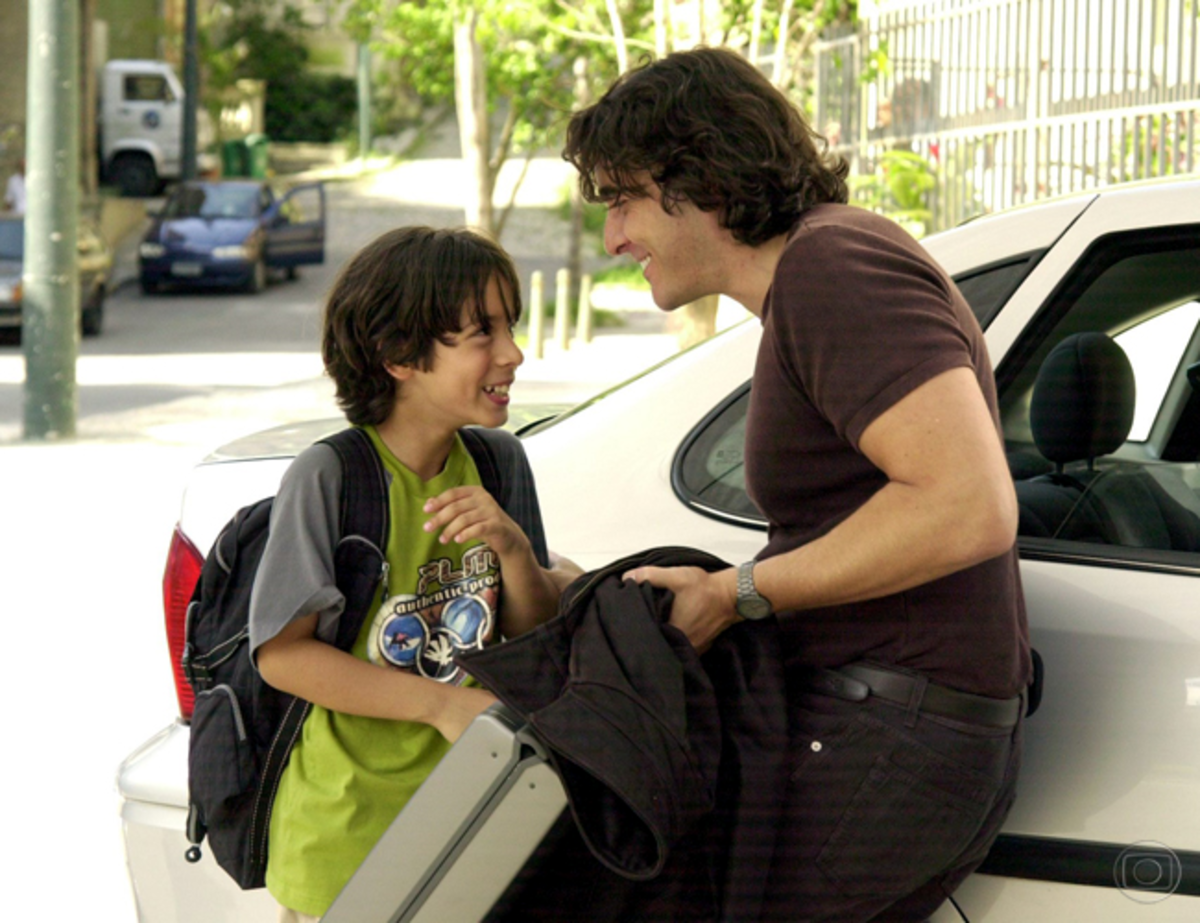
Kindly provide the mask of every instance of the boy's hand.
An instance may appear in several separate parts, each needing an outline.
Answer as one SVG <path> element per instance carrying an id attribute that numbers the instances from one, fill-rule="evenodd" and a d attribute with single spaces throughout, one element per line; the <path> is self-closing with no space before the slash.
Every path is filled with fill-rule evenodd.
<path id="1" fill-rule="evenodd" d="M 426 502 L 424 512 L 432 514 L 423 527 L 426 532 L 440 531 L 440 541 L 444 543 L 451 541 L 461 543 L 478 539 L 484 541 L 502 558 L 529 547 L 528 540 L 520 528 L 503 510 L 492 496 L 482 487 L 455 487 Z"/>
<path id="2" fill-rule="evenodd" d="M 481 688 L 469 686 L 449 687 L 446 691 L 452 693 L 446 697 L 443 708 L 431 723 L 451 744 L 455 743 L 475 718 L 498 700 L 495 696 Z"/>

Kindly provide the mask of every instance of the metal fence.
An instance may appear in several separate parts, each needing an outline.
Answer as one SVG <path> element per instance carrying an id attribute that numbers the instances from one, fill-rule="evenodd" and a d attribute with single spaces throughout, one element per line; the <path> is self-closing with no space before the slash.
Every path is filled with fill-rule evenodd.
<path id="1" fill-rule="evenodd" d="M 1200 46 L 1200 0 L 945 0 L 893 5 L 861 22 L 854 33 L 828 37 L 816 46 L 816 126 L 850 162 L 860 189 L 884 183 L 883 167 L 899 150 L 920 154 L 929 166 L 933 184 L 923 200 L 925 230 L 941 230 L 972 216 L 1043 197 L 1134 179 L 1195 172 L 1200 158 Z"/>

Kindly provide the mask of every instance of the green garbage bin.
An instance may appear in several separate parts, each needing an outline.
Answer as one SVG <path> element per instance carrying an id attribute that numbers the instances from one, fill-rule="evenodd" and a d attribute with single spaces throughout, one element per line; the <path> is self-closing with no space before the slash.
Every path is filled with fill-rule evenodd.
<path id="1" fill-rule="evenodd" d="M 250 134 L 244 139 L 246 171 L 243 175 L 261 179 L 265 179 L 268 174 L 268 146 L 269 140 L 266 134 Z"/>
<path id="2" fill-rule="evenodd" d="M 243 139 L 225 140 L 221 145 L 222 165 L 222 176 L 227 177 L 241 177 L 248 176 L 248 166 L 247 149 Z"/>

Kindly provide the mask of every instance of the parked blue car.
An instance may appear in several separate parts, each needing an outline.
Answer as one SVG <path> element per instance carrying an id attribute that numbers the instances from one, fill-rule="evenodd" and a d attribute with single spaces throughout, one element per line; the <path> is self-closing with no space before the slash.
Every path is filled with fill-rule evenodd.
<path id="1" fill-rule="evenodd" d="M 257 293 L 266 286 L 269 269 L 284 269 L 291 278 L 299 265 L 323 263 L 326 227 L 324 186 L 320 183 L 295 187 L 279 197 L 267 182 L 252 180 L 184 182 L 175 187 L 161 211 L 152 215 L 153 221 L 139 248 L 140 283 L 143 293 L 154 293 L 164 286 L 229 287 Z"/>

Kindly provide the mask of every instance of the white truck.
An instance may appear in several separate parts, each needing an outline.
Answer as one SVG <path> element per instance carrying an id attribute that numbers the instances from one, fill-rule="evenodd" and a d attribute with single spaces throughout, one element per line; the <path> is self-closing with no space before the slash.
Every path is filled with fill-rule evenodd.
<path id="1" fill-rule="evenodd" d="M 182 139 L 184 88 L 170 64 L 156 60 L 111 60 L 104 65 L 100 81 L 100 100 L 97 120 L 100 134 L 100 157 L 102 176 L 128 196 L 148 196 L 156 194 L 166 180 L 180 178 L 182 165 Z M 204 152 L 213 140 L 212 123 L 206 111 L 197 109 L 197 152 Z M 198 167 L 203 171 L 215 165 L 211 154 L 198 153 Z"/>

